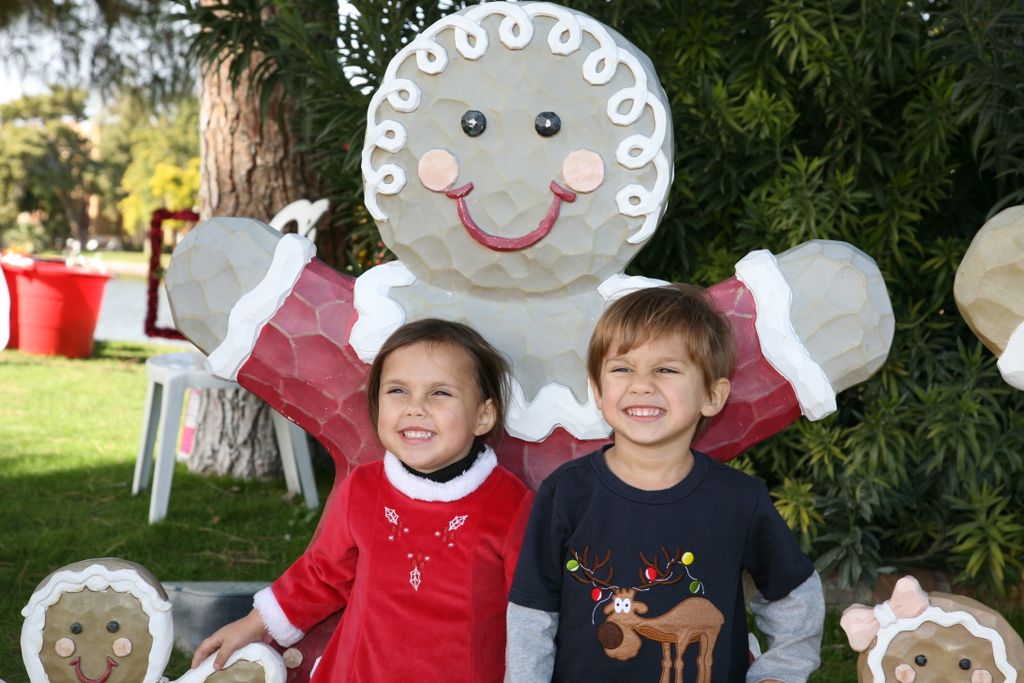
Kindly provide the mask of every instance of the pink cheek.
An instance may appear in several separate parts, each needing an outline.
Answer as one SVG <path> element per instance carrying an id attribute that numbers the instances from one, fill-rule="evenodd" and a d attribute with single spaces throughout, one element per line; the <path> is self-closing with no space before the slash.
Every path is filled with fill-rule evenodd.
<path id="1" fill-rule="evenodd" d="M 894 672 L 896 680 L 900 683 L 913 683 L 916 677 L 916 673 L 912 667 L 906 664 L 901 664 L 895 668 Z"/>
<path id="2" fill-rule="evenodd" d="M 436 148 L 426 151 L 418 163 L 418 175 L 423 185 L 428 189 L 435 192 L 443 192 L 454 184 L 459 172 L 458 163 L 454 156 L 446 150 Z"/>
<path id="3" fill-rule="evenodd" d="M 563 161 L 562 168 L 563 179 L 569 188 L 579 193 L 588 193 L 597 189 L 602 183 L 604 179 L 604 164 L 601 156 L 591 150 L 579 149 L 568 154 Z"/>
<path id="4" fill-rule="evenodd" d="M 57 640 L 54 646 L 54 649 L 57 655 L 64 658 L 69 657 L 75 652 L 75 643 L 70 639 L 65 637 Z"/>
<path id="5" fill-rule="evenodd" d="M 126 638 L 119 638 L 113 642 L 113 650 L 115 655 L 119 657 L 124 657 L 131 654 L 133 647 L 131 641 Z"/>
<path id="6" fill-rule="evenodd" d="M 984 669 L 974 670 L 971 679 L 971 683 L 992 683 L 993 678 L 990 672 Z"/>

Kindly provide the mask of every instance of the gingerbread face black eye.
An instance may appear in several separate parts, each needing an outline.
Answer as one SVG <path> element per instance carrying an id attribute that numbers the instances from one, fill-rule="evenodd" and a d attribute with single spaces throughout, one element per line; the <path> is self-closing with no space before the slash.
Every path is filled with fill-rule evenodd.
<path id="1" fill-rule="evenodd" d="M 79 634 L 83 631 L 81 624 L 77 622 L 71 624 L 70 629 L 71 634 Z"/>
<path id="2" fill-rule="evenodd" d="M 966 658 L 960 660 L 958 664 L 961 669 L 965 671 L 971 669 L 971 661 Z"/>
<path id="3" fill-rule="evenodd" d="M 538 134 L 545 137 L 550 137 L 555 135 L 560 131 L 561 123 L 559 116 L 555 112 L 546 111 L 538 114 L 535 119 L 535 129 Z"/>
<path id="4" fill-rule="evenodd" d="M 924 655 L 917 655 L 914 660 L 917 665 L 922 666 L 927 665 L 927 657 Z"/>
<path id="5" fill-rule="evenodd" d="M 110 621 L 106 626 L 107 630 L 111 633 L 115 633 L 119 631 L 120 627 L 119 623 L 116 621 Z"/>
<path id="6" fill-rule="evenodd" d="M 486 118 L 483 113 L 477 110 L 468 110 L 462 115 L 461 124 L 464 133 L 470 137 L 476 137 L 480 135 L 485 131 L 487 123 Z"/>

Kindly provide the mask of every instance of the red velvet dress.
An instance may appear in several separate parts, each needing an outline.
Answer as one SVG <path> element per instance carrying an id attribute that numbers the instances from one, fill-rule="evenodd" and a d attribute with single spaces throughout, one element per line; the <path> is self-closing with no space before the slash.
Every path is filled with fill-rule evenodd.
<path id="1" fill-rule="evenodd" d="M 533 495 L 514 475 L 497 465 L 493 451 L 487 450 L 468 471 L 445 485 L 427 481 L 406 472 L 393 456 L 357 468 L 338 486 L 310 548 L 256 601 L 271 634 L 283 645 L 341 608 L 346 609 L 314 672 L 313 681 L 337 682 L 443 681 L 447 683 L 501 681 L 504 673 L 506 603 Z"/>

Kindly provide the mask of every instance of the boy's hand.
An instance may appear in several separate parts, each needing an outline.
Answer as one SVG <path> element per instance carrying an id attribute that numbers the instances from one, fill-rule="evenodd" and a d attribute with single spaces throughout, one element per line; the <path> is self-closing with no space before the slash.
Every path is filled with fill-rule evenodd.
<path id="1" fill-rule="evenodd" d="M 264 624 L 257 610 L 253 609 L 248 615 L 221 628 L 202 642 L 194 654 L 191 665 L 193 669 L 197 667 L 214 652 L 218 653 L 214 663 L 214 670 L 221 670 L 228 658 L 237 650 L 251 643 L 258 642 L 270 643 L 272 639 L 266 631 Z"/>

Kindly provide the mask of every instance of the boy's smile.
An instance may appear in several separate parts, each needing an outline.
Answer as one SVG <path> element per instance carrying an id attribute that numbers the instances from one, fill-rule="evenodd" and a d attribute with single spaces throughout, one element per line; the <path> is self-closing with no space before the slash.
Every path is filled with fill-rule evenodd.
<path id="1" fill-rule="evenodd" d="M 613 354 L 605 358 L 601 368 L 600 387 L 594 387 L 598 404 L 606 421 L 614 429 L 616 457 L 635 455 L 677 457 L 689 453 L 690 442 L 702 417 L 716 415 L 728 395 L 729 380 L 721 379 L 713 383 L 711 391 L 707 389 L 702 372 L 689 357 L 687 340 L 681 335 L 676 334 L 654 338 L 623 353 L 617 353 L 618 343 L 611 344 Z"/>

